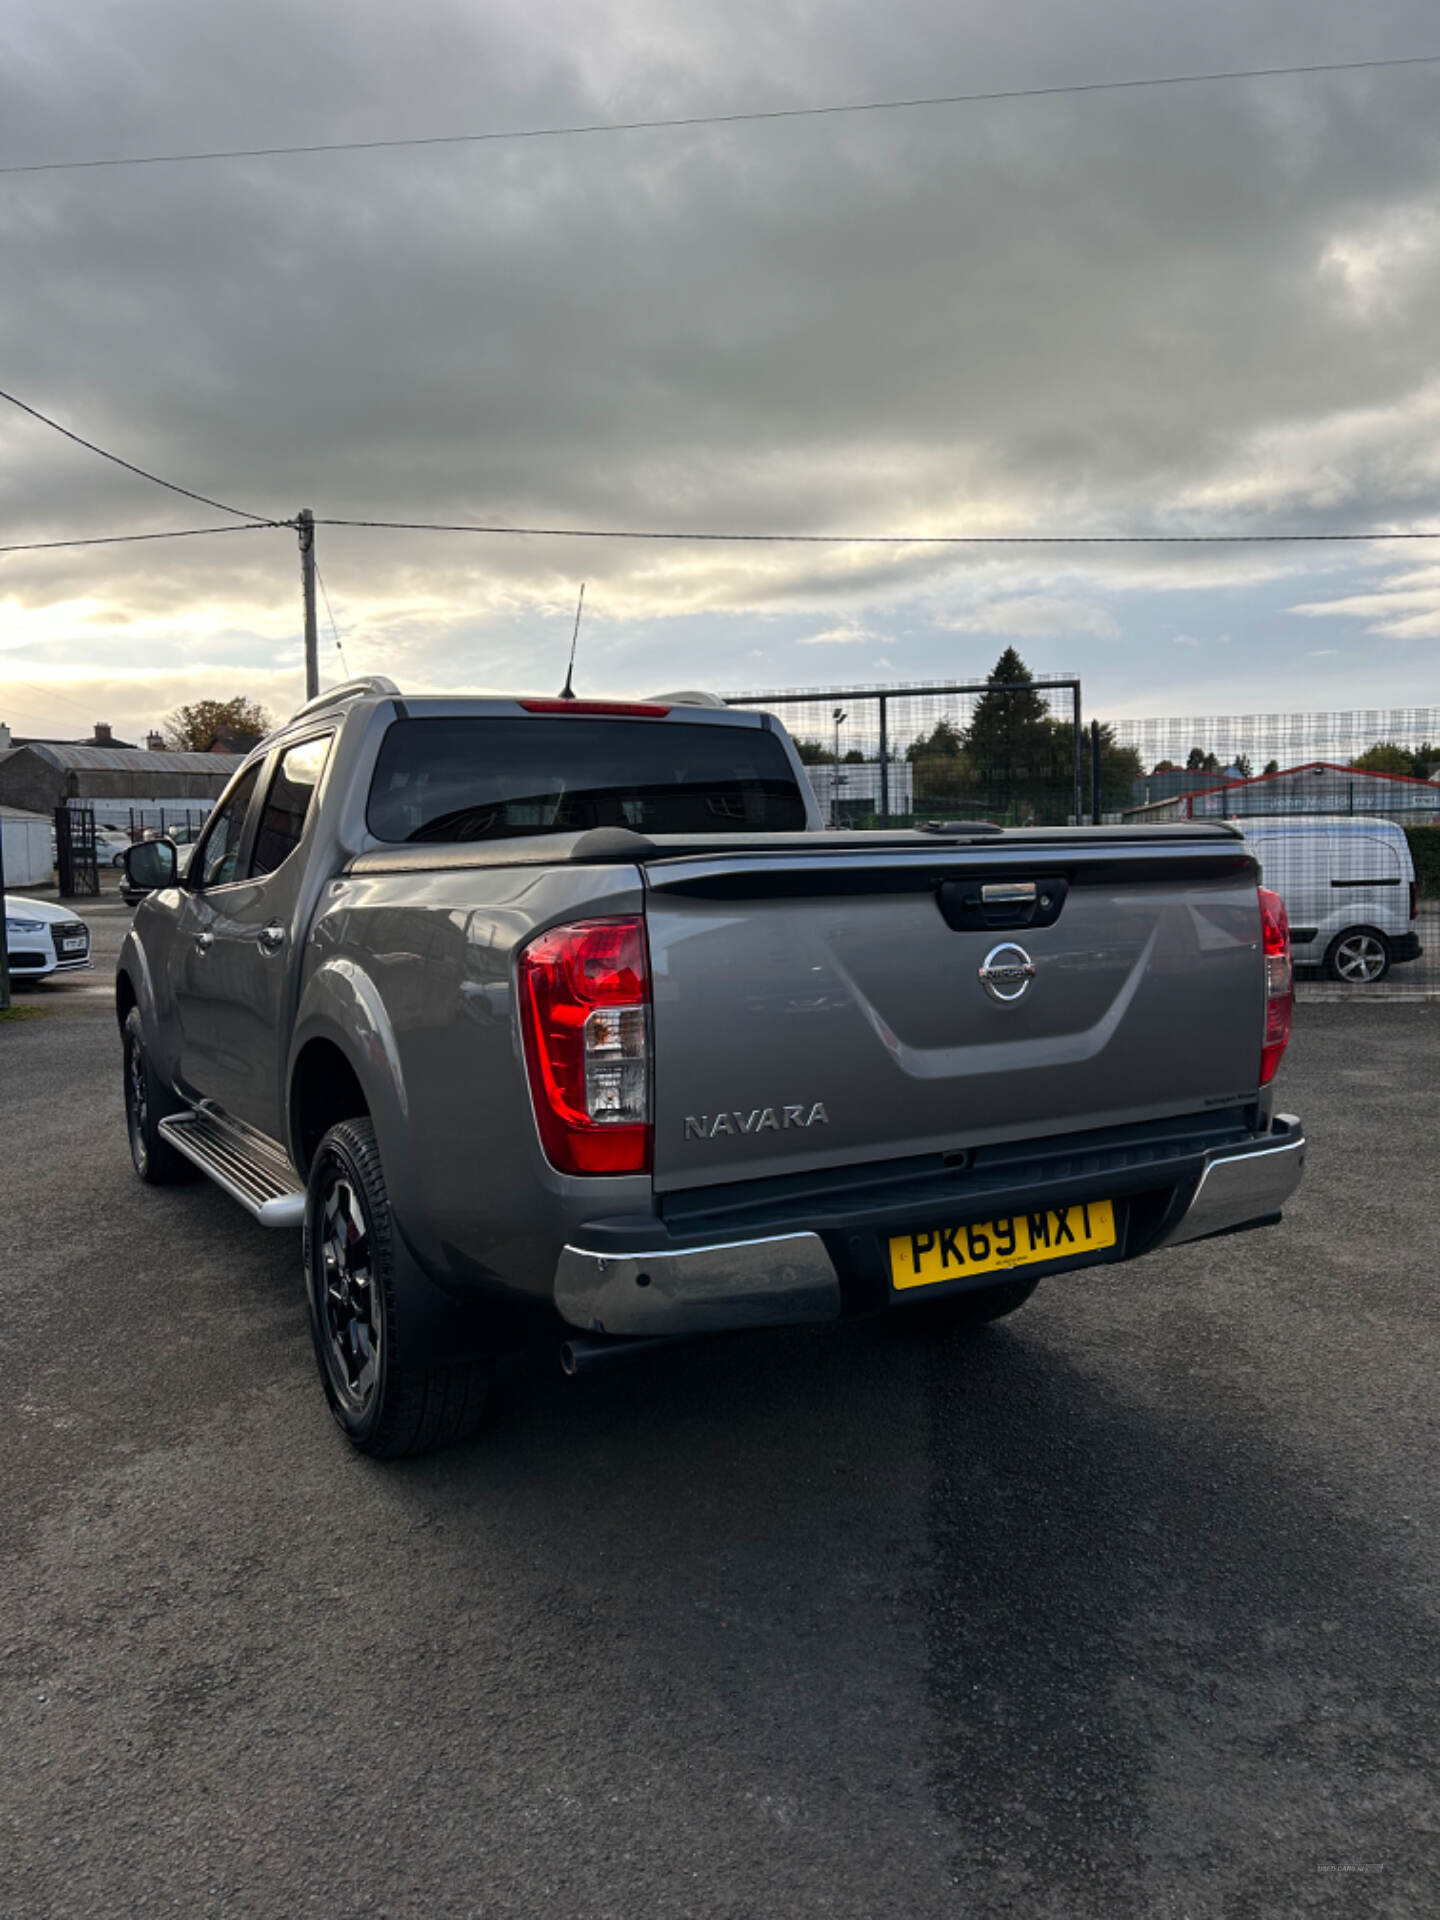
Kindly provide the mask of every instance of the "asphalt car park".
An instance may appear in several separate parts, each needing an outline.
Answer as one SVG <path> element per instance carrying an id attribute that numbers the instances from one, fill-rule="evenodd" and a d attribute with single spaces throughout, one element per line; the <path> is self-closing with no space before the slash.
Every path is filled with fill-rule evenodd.
<path id="1" fill-rule="evenodd" d="M 127 1159 L 108 972 L 129 915 L 113 894 L 87 908 L 97 967 L 24 995 L 44 1017 L 0 1027 L 5 1465 L 0 1500 L 0 1912 L 631 1916 L 1112 1916 L 1428 1915 L 1440 1907 L 1436 1627 L 1440 1566 L 1440 1338 L 1432 1173 L 1437 1006 L 1302 1005 L 1280 1085 L 1312 1139 L 1306 1182 L 1282 1226 L 1052 1282 L 1013 1320 L 970 1340 L 869 1323 L 672 1348 L 569 1382 L 548 1349 L 517 1358 L 484 1437 L 457 1452 L 391 1468 L 354 1456 L 331 1425 L 313 1376 L 294 1238 L 266 1234 L 213 1188 L 142 1189 Z"/>

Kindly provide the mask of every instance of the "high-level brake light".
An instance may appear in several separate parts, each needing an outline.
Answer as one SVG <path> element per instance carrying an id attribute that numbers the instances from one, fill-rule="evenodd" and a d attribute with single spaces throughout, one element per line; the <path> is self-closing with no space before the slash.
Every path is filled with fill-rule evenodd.
<path id="1" fill-rule="evenodd" d="M 613 918 L 555 927 L 533 939 L 519 957 L 520 1013 L 527 1065 L 539 1132 L 547 1158 L 561 1172 L 591 1175 L 648 1171 L 651 1160 L 649 1021 L 650 992 L 644 923 L 638 918 Z"/>
<path id="2" fill-rule="evenodd" d="M 526 712 L 573 716 L 600 716 L 642 718 L 658 718 L 668 716 L 670 706 L 651 702 L 641 703 L 577 699 L 573 698 L 523 699 L 517 702 Z"/>
<path id="3" fill-rule="evenodd" d="M 1259 1085 L 1268 1085 L 1274 1078 L 1291 1035 L 1293 1015 L 1293 975 L 1288 918 L 1283 900 L 1274 892 L 1261 886 L 1258 890 L 1266 980 L 1266 1011 Z"/>

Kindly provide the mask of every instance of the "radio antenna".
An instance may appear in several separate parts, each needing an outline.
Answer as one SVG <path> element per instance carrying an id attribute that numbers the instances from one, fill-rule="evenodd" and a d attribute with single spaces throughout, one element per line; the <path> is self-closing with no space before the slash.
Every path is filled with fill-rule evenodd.
<path id="1" fill-rule="evenodd" d="M 573 690 L 573 674 L 578 636 L 583 608 L 586 583 L 582 582 L 578 599 L 566 678 L 564 686 L 559 697 L 563 699 L 572 699 L 576 697 Z"/>

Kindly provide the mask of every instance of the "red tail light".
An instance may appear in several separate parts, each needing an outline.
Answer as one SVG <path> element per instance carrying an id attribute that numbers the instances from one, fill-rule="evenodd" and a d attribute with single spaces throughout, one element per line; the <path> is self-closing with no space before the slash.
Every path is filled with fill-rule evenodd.
<path id="1" fill-rule="evenodd" d="M 1416 879 L 1412 879 L 1409 883 L 1409 917 L 1412 921 L 1418 917 L 1418 892 Z"/>
<path id="2" fill-rule="evenodd" d="M 520 1016 L 532 1096 L 542 1144 L 549 1162 L 562 1172 L 591 1175 L 647 1171 L 651 1160 L 648 960 L 643 922 L 637 918 L 616 918 L 560 926 L 540 935 L 522 950 L 519 961 Z"/>
<path id="3" fill-rule="evenodd" d="M 1279 894 L 1262 887 L 1258 889 L 1266 981 L 1266 1013 L 1259 1082 L 1261 1086 L 1268 1085 L 1274 1078 L 1291 1035 L 1293 1012 L 1293 969 L 1287 912 Z"/>

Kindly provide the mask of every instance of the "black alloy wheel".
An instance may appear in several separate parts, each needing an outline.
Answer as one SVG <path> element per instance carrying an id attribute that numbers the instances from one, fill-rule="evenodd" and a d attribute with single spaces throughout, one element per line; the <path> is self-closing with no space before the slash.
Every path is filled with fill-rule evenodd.
<path id="1" fill-rule="evenodd" d="M 479 1322 L 437 1304 L 438 1296 L 402 1246 L 394 1226 L 374 1127 L 367 1116 L 340 1121 L 325 1134 L 311 1162 L 306 1192 L 304 1259 L 312 1339 L 323 1388 L 334 1419 L 357 1449 L 377 1458 L 398 1458 L 464 1439 L 478 1427 L 485 1412 L 492 1367 Z"/>
<path id="2" fill-rule="evenodd" d="M 363 1416 L 379 1386 L 384 1319 L 372 1265 L 372 1233 L 355 1185 L 338 1161 L 327 1171 L 319 1212 L 316 1285 L 322 1296 L 326 1363 L 333 1390 L 349 1411 Z"/>
<path id="3" fill-rule="evenodd" d="M 147 1137 L 149 1116 L 148 1090 L 143 1047 L 137 1035 L 131 1033 L 127 1028 L 124 1045 L 125 1100 L 127 1123 L 132 1160 L 140 1177 L 144 1180 L 148 1175 L 149 1149 Z"/>
<path id="4" fill-rule="evenodd" d="M 130 1153 L 136 1173 L 143 1182 L 154 1185 L 181 1184 L 194 1179 L 197 1169 L 158 1132 L 161 1119 L 185 1110 L 184 1103 L 160 1082 L 152 1069 L 145 1049 L 141 1016 L 138 1007 L 130 1010 L 123 1027 L 123 1092 Z"/>

